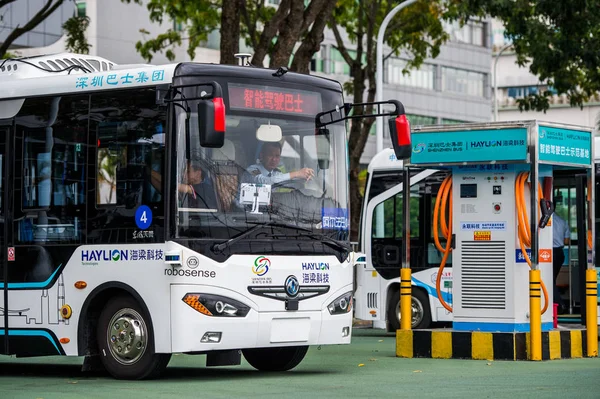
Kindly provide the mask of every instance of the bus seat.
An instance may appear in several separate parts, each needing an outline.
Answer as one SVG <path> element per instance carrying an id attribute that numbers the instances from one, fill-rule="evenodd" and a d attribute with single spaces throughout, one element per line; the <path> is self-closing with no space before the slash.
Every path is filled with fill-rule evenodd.
<path id="1" fill-rule="evenodd" d="M 238 189 L 239 174 L 235 156 L 235 145 L 229 140 L 225 139 L 223 147 L 214 149 L 212 153 L 212 167 L 214 176 L 217 199 L 220 210 L 228 212 L 231 208 Z"/>

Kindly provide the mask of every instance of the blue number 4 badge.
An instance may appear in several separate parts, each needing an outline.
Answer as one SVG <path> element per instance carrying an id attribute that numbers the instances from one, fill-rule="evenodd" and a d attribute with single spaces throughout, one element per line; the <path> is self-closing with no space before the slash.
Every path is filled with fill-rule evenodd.
<path id="1" fill-rule="evenodd" d="M 145 205 L 140 205 L 136 211 L 135 218 L 136 224 L 138 228 L 144 230 L 151 226 L 152 220 L 152 212 L 149 207 Z"/>

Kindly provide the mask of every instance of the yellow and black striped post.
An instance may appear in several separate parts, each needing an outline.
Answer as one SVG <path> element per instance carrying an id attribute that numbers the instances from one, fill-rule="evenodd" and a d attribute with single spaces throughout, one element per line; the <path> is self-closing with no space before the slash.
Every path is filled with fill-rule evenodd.
<path id="1" fill-rule="evenodd" d="M 401 271 L 400 298 L 400 304 L 401 318 L 400 320 L 401 330 L 411 330 L 412 322 L 412 307 L 411 300 L 412 302 L 411 287 L 411 268 L 402 268 Z"/>
<path id="2" fill-rule="evenodd" d="M 586 317 L 587 339 L 587 357 L 598 357 L 598 336 L 597 313 L 598 300 L 597 295 L 597 275 L 595 269 L 586 269 Z"/>
<path id="3" fill-rule="evenodd" d="M 540 273 L 540 269 L 529 271 L 530 289 L 530 341 L 531 355 L 530 360 L 538 361 L 542 359 L 542 344 L 541 321 L 541 296 Z"/>

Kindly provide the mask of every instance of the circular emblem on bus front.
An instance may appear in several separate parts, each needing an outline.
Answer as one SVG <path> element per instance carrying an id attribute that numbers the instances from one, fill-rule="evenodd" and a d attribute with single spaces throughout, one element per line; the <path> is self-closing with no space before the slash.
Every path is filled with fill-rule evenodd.
<path id="1" fill-rule="evenodd" d="M 292 275 L 288 276 L 285 282 L 285 290 L 287 294 L 291 297 L 295 297 L 298 293 L 300 288 L 299 283 L 296 277 Z"/>

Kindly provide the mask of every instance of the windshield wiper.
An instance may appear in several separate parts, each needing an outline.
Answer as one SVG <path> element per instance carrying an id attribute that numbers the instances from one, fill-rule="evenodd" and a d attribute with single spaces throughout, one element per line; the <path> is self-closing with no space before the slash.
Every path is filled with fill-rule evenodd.
<path id="1" fill-rule="evenodd" d="M 259 229 L 271 226 L 276 222 L 269 221 L 267 222 L 258 224 L 247 230 L 243 232 L 237 236 L 226 241 L 218 244 L 213 245 L 212 249 L 214 252 L 221 253 L 227 248 L 233 244 L 244 238 L 248 236 Z"/>
<path id="2" fill-rule="evenodd" d="M 318 233 L 315 233 L 307 229 L 299 229 L 299 233 L 296 237 L 305 237 L 313 239 L 322 241 L 322 243 L 340 251 L 352 252 L 351 246 L 342 242 L 336 240 L 326 235 Z M 286 237 L 292 237 L 291 235 Z"/>
<path id="3" fill-rule="evenodd" d="M 264 223 L 260 223 L 243 232 L 237 236 L 219 244 L 215 244 L 212 248 L 214 252 L 222 253 L 225 249 L 260 229 L 268 227 L 275 227 L 292 229 L 297 231 L 298 235 L 286 235 L 284 236 L 290 238 L 295 237 L 306 237 L 323 241 L 323 244 L 327 245 L 335 249 L 350 252 L 352 251 L 351 247 L 348 245 L 333 239 L 323 234 L 315 233 L 308 229 L 294 225 L 272 221 L 269 221 Z"/>

